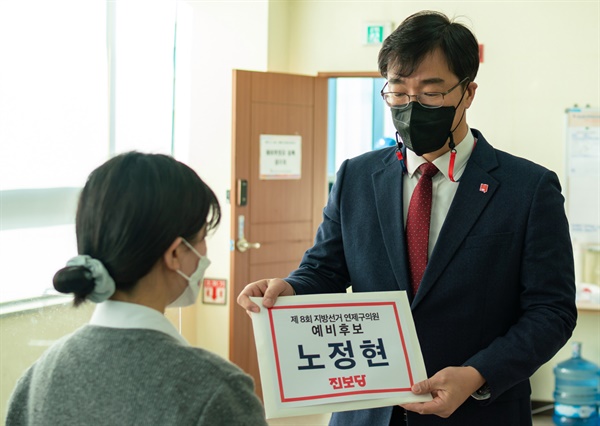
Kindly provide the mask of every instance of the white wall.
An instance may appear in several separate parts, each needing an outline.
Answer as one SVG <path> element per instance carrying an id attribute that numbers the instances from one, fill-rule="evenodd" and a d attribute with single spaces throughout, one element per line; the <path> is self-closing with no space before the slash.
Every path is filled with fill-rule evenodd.
<path id="1" fill-rule="evenodd" d="M 269 27 L 267 36 L 268 40 L 268 71 L 277 72 L 287 72 L 289 68 L 289 43 L 290 34 L 289 27 L 291 19 L 289 13 L 289 0 L 277 1 L 269 1 L 268 14 Z"/>
<path id="2" fill-rule="evenodd" d="M 209 277 L 227 279 L 229 285 L 230 250 L 230 237 L 229 233 L 230 213 L 226 195 L 231 185 L 232 69 L 266 71 L 268 53 L 268 4 L 249 1 L 219 2 L 189 1 L 186 7 L 192 15 L 191 76 L 191 90 L 188 164 L 196 170 L 218 196 L 222 209 L 222 219 L 220 227 L 208 240 L 208 255 L 212 263 L 207 273 Z M 197 344 L 228 358 L 229 345 L 229 306 L 202 304 L 200 300 L 197 306 L 198 328 Z M 176 143 L 186 145 L 186 139 Z"/>
<path id="3" fill-rule="evenodd" d="M 361 24 L 365 21 L 390 20 L 395 29 L 406 16 L 423 9 L 434 9 L 459 18 L 472 29 L 484 47 L 484 60 L 476 80 L 479 85 L 475 101 L 468 113 L 470 125 L 483 131 L 487 139 L 496 147 L 531 159 L 556 171 L 563 177 L 564 110 L 574 104 L 599 106 L 599 3 L 571 1 L 557 2 L 472 1 L 434 2 L 381 2 L 369 1 L 347 2 L 319 2 L 299 1 L 290 3 L 290 16 L 294 17 L 290 26 L 290 70 L 301 74 L 314 74 L 320 71 L 377 71 L 377 47 L 361 45 Z"/>

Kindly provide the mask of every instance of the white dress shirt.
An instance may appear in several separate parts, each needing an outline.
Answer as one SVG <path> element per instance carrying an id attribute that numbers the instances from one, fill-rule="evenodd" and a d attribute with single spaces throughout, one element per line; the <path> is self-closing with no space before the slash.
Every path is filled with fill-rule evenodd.
<path id="1" fill-rule="evenodd" d="M 114 328 L 129 329 L 147 329 L 161 332 L 171 336 L 179 341 L 186 346 L 190 345 L 185 339 L 169 321 L 163 314 L 149 307 L 137 304 L 118 301 L 106 300 L 96 306 L 89 323 L 91 325 Z"/>
<path id="2" fill-rule="evenodd" d="M 433 164 L 440 170 L 432 179 L 432 207 L 430 227 L 428 253 L 430 257 L 454 197 L 458 188 L 459 182 L 475 144 L 474 137 L 469 128 L 466 136 L 455 148 L 457 152 L 454 166 L 453 177 L 458 182 L 452 182 L 449 177 L 450 151 L 434 160 Z M 407 148 L 406 155 L 407 176 L 403 178 L 403 202 L 404 226 L 406 226 L 406 220 L 411 197 L 421 175 L 421 171 L 417 171 L 420 165 L 427 161 Z"/>

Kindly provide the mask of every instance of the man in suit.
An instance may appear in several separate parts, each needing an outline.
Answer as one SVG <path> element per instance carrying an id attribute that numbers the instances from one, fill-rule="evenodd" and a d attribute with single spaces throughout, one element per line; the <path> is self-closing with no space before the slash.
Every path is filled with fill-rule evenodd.
<path id="1" fill-rule="evenodd" d="M 473 102 L 477 87 L 475 80 L 479 64 L 478 43 L 469 29 L 436 12 L 421 12 L 408 18 L 385 40 L 379 55 L 379 71 L 388 80 L 381 94 L 391 110 L 397 133 L 398 147 L 370 152 L 344 162 L 340 167 L 312 248 L 305 253 L 301 265 L 285 279 L 262 280 L 248 285 L 238 297 L 238 303 L 252 313 L 259 309 L 247 296 L 264 296 L 263 305 L 270 308 L 279 295 L 345 292 L 350 285 L 354 292 L 406 290 L 410 296 L 411 308 L 429 379 L 412 387 L 415 394 L 432 394 L 432 402 L 332 414 L 331 425 L 457 425 L 511 426 L 532 424 L 529 377 L 558 351 L 570 337 L 576 322 L 573 256 L 561 189 L 556 174 L 531 162 L 494 149 L 479 131 L 467 126 L 466 111 Z M 424 176 L 430 176 L 430 209 L 428 233 L 415 239 L 425 240 L 425 261 L 415 260 L 414 230 L 409 222 L 415 222 L 412 203 Z"/>

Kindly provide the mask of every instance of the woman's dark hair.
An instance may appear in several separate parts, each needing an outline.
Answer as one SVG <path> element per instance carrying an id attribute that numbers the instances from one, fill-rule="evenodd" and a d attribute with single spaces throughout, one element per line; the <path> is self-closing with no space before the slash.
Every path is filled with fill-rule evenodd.
<path id="1" fill-rule="evenodd" d="M 112 158 L 90 174 L 80 196 L 76 216 L 76 228 L 78 253 L 101 261 L 115 282 L 117 290 L 127 291 L 134 287 L 138 280 L 147 274 L 177 237 L 182 237 L 191 243 L 204 225 L 211 231 L 220 223 L 220 206 L 214 193 L 191 168 L 167 155 L 130 152 Z M 92 276 L 84 267 L 74 266 L 64 268 L 57 272 L 54 278 L 54 286 L 59 292 L 75 294 L 74 305 L 79 305 L 94 288 Z"/>
<path id="2" fill-rule="evenodd" d="M 440 48 L 446 59 L 450 70 L 461 80 L 468 76 L 469 81 L 474 81 L 478 71 L 479 63 L 479 45 L 473 33 L 463 25 L 449 20 L 447 16 L 441 13 L 432 11 L 421 11 L 406 18 L 395 31 L 386 38 L 379 53 L 378 62 L 379 72 L 386 79 L 390 70 L 401 77 L 407 77 L 411 75 L 427 55 Z"/>

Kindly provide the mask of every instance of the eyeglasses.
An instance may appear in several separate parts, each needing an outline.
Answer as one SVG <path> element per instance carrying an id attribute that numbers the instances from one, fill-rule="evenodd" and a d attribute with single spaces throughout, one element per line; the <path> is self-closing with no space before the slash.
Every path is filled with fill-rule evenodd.
<path id="1" fill-rule="evenodd" d="M 401 110 L 406 109 L 409 105 L 411 98 L 415 98 L 424 108 L 433 109 L 442 107 L 444 103 L 444 97 L 451 92 L 457 87 L 468 80 L 470 77 L 466 77 L 448 90 L 444 92 L 426 92 L 416 95 L 411 95 L 399 92 L 384 92 L 384 89 L 388 86 L 388 81 L 381 90 L 381 95 L 386 104 L 391 108 Z"/>

